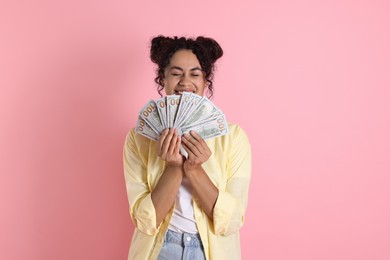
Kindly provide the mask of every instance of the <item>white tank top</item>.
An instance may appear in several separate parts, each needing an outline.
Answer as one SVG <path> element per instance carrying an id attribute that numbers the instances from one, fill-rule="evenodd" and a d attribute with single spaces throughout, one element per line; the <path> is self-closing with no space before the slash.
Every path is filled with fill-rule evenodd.
<path id="1" fill-rule="evenodd" d="M 192 188 L 189 181 L 187 177 L 184 177 L 176 197 L 176 201 L 174 211 L 168 227 L 170 230 L 181 233 L 185 232 L 193 234 L 199 233 L 197 228 L 196 223 L 194 216 L 192 192 Z"/>

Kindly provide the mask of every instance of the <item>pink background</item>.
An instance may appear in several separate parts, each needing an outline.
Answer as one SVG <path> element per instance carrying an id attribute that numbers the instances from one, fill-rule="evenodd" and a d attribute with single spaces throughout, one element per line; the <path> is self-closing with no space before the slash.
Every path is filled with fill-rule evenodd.
<path id="1" fill-rule="evenodd" d="M 122 166 L 122 147 L 126 133 L 135 124 L 138 111 L 149 98 L 158 98 L 153 80 L 154 68 L 148 57 L 150 39 L 157 34 L 194 36 L 203 35 L 217 38 L 226 53 L 217 65 L 214 102 L 225 112 L 229 121 L 239 123 L 248 132 L 253 148 L 253 173 L 246 222 L 241 232 L 243 259 L 286 260 L 337 260 L 390 259 L 390 112 L 390 5 L 388 1 L 286 1 L 241 1 L 237 4 L 227 1 L 75 1 L 48 1 L 2 1 L 0 8 L 0 118 L 1 122 L 0 137 L 0 260 L 29 259 L 43 260 L 126 259 L 133 227 L 129 215 Z"/>

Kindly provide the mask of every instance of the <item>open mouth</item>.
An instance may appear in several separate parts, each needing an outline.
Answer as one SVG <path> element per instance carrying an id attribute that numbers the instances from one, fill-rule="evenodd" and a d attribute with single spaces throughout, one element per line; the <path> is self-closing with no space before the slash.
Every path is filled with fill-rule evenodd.
<path id="1" fill-rule="evenodd" d="M 177 95 L 181 95 L 185 92 L 195 93 L 195 91 L 175 91 L 174 93 Z"/>

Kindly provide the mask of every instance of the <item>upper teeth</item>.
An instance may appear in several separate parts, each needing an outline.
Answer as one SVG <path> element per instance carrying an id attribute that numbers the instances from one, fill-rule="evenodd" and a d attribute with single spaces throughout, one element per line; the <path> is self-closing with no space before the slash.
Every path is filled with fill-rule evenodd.
<path id="1" fill-rule="evenodd" d="M 175 93 L 179 94 L 183 94 L 184 91 L 175 91 Z M 195 91 L 191 91 L 192 92 L 190 93 L 195 93 Z M 186 91 L 186 92 L 190 92 L 190 91 Z"/>

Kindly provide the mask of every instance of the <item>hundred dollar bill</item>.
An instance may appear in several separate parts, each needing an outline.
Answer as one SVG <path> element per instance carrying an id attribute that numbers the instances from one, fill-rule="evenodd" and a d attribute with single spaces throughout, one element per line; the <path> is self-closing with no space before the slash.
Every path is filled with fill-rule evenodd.
<path id="1" fill-rule="evenodd" d="M 161 134 L 161 133 L 164 129 L 159 116 L 157 109 L 156 103 L 152 100 L 150 100 L 142 109 L 139 114 L 141 118 L 145 120 L 149 125 L 157 134 Z"/>
<path id="2" fill-rule="evenodd" d="M 163 98 L 157 99 L 156 102 L 157 107 L 159 116 L 160 116 L 161 122 L 163 126 L 164 129 L 168 127 L 166 124 L 167 120 L 167 110 L 166 99 L 164 96 Z"/>
<path id="3" fill-rule="evenodd" d="M 191 131 L 195 131 L 198 134 L 205 140 L 225 135 L 229 133 L 228 126 L 224 115 L 223 114 L 213 118 L 209 121 L 206 123 L 201 123 L 195 124 L 191 126 L 185 126 L 180 129 L 183 134 L 187 133 Z"/>
<path id="4" fill-rule="evenodd" d="M 139 115 L 137 123 L 135 130 L 137 134 L 138 133 L 146 137 L 155 141 L 158 141 L 159 137 L 159 136 Z"/>
<path id="5" fill-rule="evenodd" d="M 192 97 L 193 93 L 189 92 L 183 92 L 182 96 L 181 97 L 179 107 L 176 116 L 174 124 L 174 127 L 178 126 L 180 123 L 183 117 L 183 115 L 185 115 L 186 110 L 188 107 Z"/>
<path id="6" fill-rule="evenodd" d="M 196 122 L 200 122 L 212 116 L 213 114 L 218 113 L 218 109 L 208 98 L 204 97 L 203 97 L 200 102 L 197 106 L 193 113 L 191 113 L 189 117 L 188 116 L 186 120 L 184 120 L 182 125 L 186 126 L 194 124 Z"/>
<path id="7" fill-rule="evenodd" d="M 174 123 L 177 112 L 180 102 L 181 95 L 168 95 L 167 98 L 167 127 L 172 128 L 174 125 Z"/>
<path id="8" fill-rule="evenodd" d="M 180 122 L 176 125 L 179 126 L 179 127 L 185 125 L 187 120 L 191 117 L 193 116 L 193 112 L 196 111 L 197 108 L 200 104 L 203 98 L 203 97 L 196 94 L 191 94 L 189 102 L 186 109 L 182 113 L 182 117 L 181 115 Z"/>
<path id="9" fill-rule="evenodd" d="M 206 124 L 211 121 L 213 120 L 213 118 L 223 115 L 224 115 L 221 110 L 217 109 L 217 111 L 216 111 L 206 118 L 199 121 L 197 121 L 189 125 L 186 125 L 186 127 L 192 127 L 193 125 Z"/>

